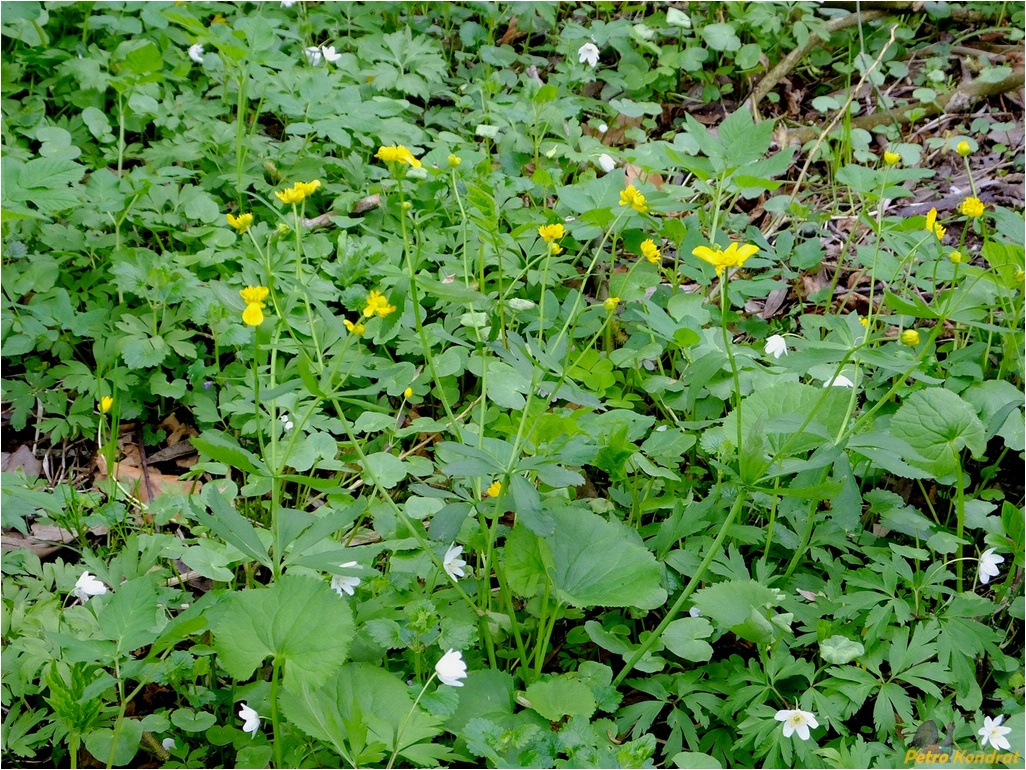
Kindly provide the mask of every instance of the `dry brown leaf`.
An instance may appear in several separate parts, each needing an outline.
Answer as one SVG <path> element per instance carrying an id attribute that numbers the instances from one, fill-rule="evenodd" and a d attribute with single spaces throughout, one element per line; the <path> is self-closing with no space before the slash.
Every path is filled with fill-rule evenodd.
<path id="1" fill-rule="evenodd" d="M 652 185 L 658 190 L 662 190 L 664 182 L 662 176 L 657 173 L 646 174 L 640 167 L 633 164 L 628 163 L 624 165 L 625 177 L 625 182 L 627 186 L 634 185 L 637 181 L 645 182 Z"/>
<path id="2" fill-rule="evenodd" d="M 185 481 L 177 476 L 162 474 L 149 468 L 147 475 L 149 488 L 153 491 L 154 498 L 163 494 L 183 494 L 198 493 L 202 488 L 202 484 L 199 480 Z M 119 463 L 116 467 L 117 478 L 132 495 L 143 502 L 151 502 L 141 468 Z"/>
<path id="3" fill-rule="evenodd" d="M 66 544 L 75 542 L 77 538 L 69 531 L 63 528 L 47 524 L 35 523 L 30 526 L 30 534 L 27 536 L 15 530 L 4 532 L 0 541 L 0 546 L 4 552 L 23 548 L 30 551 L 40 558 L 44 558 L 59 550 Z M 90 528 L 89 533 L 100 538 L 108 533 L 108 528 L 102 525 Z"/>
<path id="4" fill-rule="evenodd" d="M 42 468 L 41 462 L 37 459 L 29 446 L 25 444 L 21 444 L 13 453 L 3 453 L 3 458 L 0 464 L 0 470 L 8 472 L 13 472 L 19 468 L 24 470 L 26 477 L 31 478 L 38 478 Z"/>

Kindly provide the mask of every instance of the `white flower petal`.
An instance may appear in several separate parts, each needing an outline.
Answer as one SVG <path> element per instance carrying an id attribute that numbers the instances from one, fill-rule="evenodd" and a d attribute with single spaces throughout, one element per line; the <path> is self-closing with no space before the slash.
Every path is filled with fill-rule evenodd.
<path id="1" fill-rule="evenodd" d="M 835 377 L 831 377 L 823 383 L 823 387 L 846 387 L 850 388 L 854 387 L 854 383 L 850 379 L 843 375 L 838 375 Z"/>
<path id="2" fill-rule="evenodd" d="M 332 63 L 336 62 L 342 58 L 342 54 L 336 52 L 335 46 L 322 46 L 320 50 L 325 60 Z"/>
<path id="3" fill-rule="evenodd" d="M 176 742 L 174 738 L 164 738 L 161 743 L 162 748 L 166 751 L 170 751 L 177 748 Z"/>
<path id="4" fill-rule="evenodd" d="M 616 168 L 616 162 L 609 154 L 602 154 L 598 159 L 598 164 L 607 174 Z"/>
<path id="5" fill-rule="evenodd" d="M 578 55 L 580 63 L 587 63 L 590 67 L 595 67 L 599 60 L 599 50 L 594 43 L 588 42 L 581 46 L 578 50 Z"/>
<path id="6" fill-rule="evenodd" d="M 304 49 L 303 53 L 306 57 L 308 61 L 312 66 L 316 66 L 320 64 L 323 58 L 322 50 L 317 46 L 312 46 Z"/>
<path id="7" fill-rule="evenodd" d="M 75 587 L 72 593 L 85 604 L 91 597 L 106 594 L 108 590 L 106 585 L 86 570 L 76 582 Z"/>
<path id="8" fill-rule="evenodd" d="M 259 729 L 261 718 L 256 711 L 249 707 L 247 703 L 243 702 L 239 712 L 239 716 L 243 721 L 243 731 L 251 733 L 251 736 L 254 737 Z"/>
<path id="9" fill-rule="evenodd" d="M 798 709 L 782 710 L 776 712 L 774 719 L 783 722 L 783 735 L 786 739 L 796 732 L 800 740 L 808 740 L 810 736 L 810 728 L 815 730 L 819 725 L 818 721 L 813 713 Z"/>
<path id="10" fill-rule="evenodd" d="M 1004 557 L 996 554 L 995 549 L 991 548 L 986 550 L 980 555 L 979 562 L 979 578 L 981 583 L 985 584 L 989 583 L 990 579 L 999 575 L 1000 571 L 998 565 L 1004 562 Z"/>
<path id="11" fill-rule="evenodd" d="M 188 52 L 188 56 L 196 63 L 202 64 L 204 60 L 203 56 L 204 52 L 204 45 L 197 43 L 189 47 Z"/>
<path id="12" fill-rule="evenodd" d="M 464 568 L 467 562 L 459 558 L 463 550 L 463 546 L 452 544 L 447 550 L 443 560 L 443 566 L 446 572 L 454 581 L 465 576 Z"/>
<path id="13" fill-rule="evenodd" d="M 765 353 L 778 359 L 782 356 L 788 354 L 788 347 L 785 338 L 780 335 L 773 335 L 766 339 Z"/>
<path id="14" fill-rule="evenodd" d="M 467 668 L 460 652 L 450 649 L 445 654 L 436 664 L 435 669 L 440 681 L 447 685 L 457 687 L 463 686 L 462 679 L 466 678 L 467 674 Z"/>

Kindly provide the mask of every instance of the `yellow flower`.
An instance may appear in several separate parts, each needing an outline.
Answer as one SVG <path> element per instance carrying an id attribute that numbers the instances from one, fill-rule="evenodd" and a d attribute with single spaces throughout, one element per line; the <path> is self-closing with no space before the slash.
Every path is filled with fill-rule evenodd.
<path id="1" fill-rule="evenodd" d="M 555 243 L 550 243 L 549 247 L 551 251 L 552 255 L 557 255 L 561 254 L 564 250 L 559 244 Z"/>
<path id="2" fill-rule="evenodd" d="M 964 215 L 971 218 L 976 218 L 982 216 L 985 210 L 985 205 L 982 201 L 975 197 L 967 197 L 960 205 L 960 212 Z"/>
<path id="3" fill-rule="evenodd" d="M 211 20 L 211 25 L 216 24 L 226 24 L 228 19 L 220 13 L 217 13 Z"/>
<path id="4" fill-rule="evenodd" d="M 939 240 L 943 239 L 946 233 L 946 229 L 937 223 L 937 212 L 936 208 L 931 208 L 927 215 L 926 220 L 925 229 L 930 232 L 934 233 Z"/>
<path id="5" fill-rule="evenodd" d="M 564 237 L 565 233 L 564 224 L 553 224 L 543 225 L 538 228 L 539 236 L 547 243 L 552 243 Z"/>
<path id="6" fill-rule="evenodd" d="M 890 166 L 897 165 L 901 160 L 901 156 L 895 152 L 885 151 L 883 157 L 885 164 Z"/>
<path id="7" fill-rule="evenodd" d="M 230 214 L 226 214 L 228 223 L 241 234 L 244 234 L 250 227 L 254 221 L 254 217 L 252 213 L 247 213 L 241 214 L 237 217 Z"/>
<path id="8" fill-rule="evenodd" d="M 409 165 L 415 168 L 422 168 L 422 163 L 412 155 L 412 154 L 404 145 L 394 145 L 392 146 L 381 146 L 375 156 L 378 159 L 387 162 L 394 162 Z"/>
<path id="9" fill-rule="evenodd" d="M 963 140 L 957 144 L 956 151 L 961 157 L 967 157 L 973 152 L 970 145 L 967 141 Z"/>
<path id="10" fill-rule="evenodd" d="M 376 290 L 372 290 L 368 295 L 363 313 L 365 317 L 369 318 L 376 314 L 380 317 L 384 317 L 395 311 L 396 307 L 388 303 L 387 298 L 382 294 Z"/>
<path id="11" fill-rule="evenodd" d="M 486 492 L 487 496 L 493 498 L 498 497 L 501 492 L 502 486 L 501 482 L 495 480 L 489 487 Z"/>
<path id="12" fill-rule="evenodd" d="M 648 239 L 642 242 L 641 247 L 642 254 L 651 264 L 660 264 L 662 256 L 660 250 L 652 239 Z"/>
<path id="13" fill-rule="evenodd" d="M 310 182 L 297 182 L 290 188 L 283 191 L 275 191 L 275 195 L 285 204 L 293 204 L 302 202 L 305 198 L 312 194 L 321 184 L 319 180 L 314 180 Z"/>
<path id="14" fill-rule="evenodd" d="M 913 347 L 920 343 L 920 336 L 917 330 L 913 329 L 907 329 L 900 334 L 900 339 L 903 344 Z"/>
<path id="15" fill-rule="evenodd" d="M 620 297 L 609 297 L 604 301 L 603 306 L 607 312 L 613 312 L 618 305 L 620 301 Z"/>
<path id="16" fill-rule="evenodd" d="M 750 257 L 758 252 L 758 247 L 748 244 L 740 246 L 732 242 L 726 251 L 722 251 L 718 246 L 714 249 L 706 246 L 695 247 L 692 254 L 709 263 L 715 267 L 717 277 L 721 276 L 724 268 L 729 267 L 740 267 Z"/>
<path id="17" fill-rule="evenodd" d="M 349 332 L 357 336 L 362 336 L 366 330 L 365 324 L 358 322 L 354 323 L 346 319 L 342 321 Z"/>
<path id="18" fill-rule="evenodd" d="M 860 324 L 864 327 L 868 328 L 869 322 L 869 321 L 868 317 L 860 317 L 859 320 Z"/>
<path id="19" fill-rule="evenodd" d="M 404 391 L 403 395 L 405 399 L 409 400 L 413 395 L 413 391 L 412 387 L 407 387 Z"/>
<path id="20" fill-rule="evenodd" d="M 949 260 L 955 264 L 959 264 L 963 261 L 963 257 L 960 252 L 956 250 L 949 254 Z"/>
<path id="21" fill-rule="evenodd" d="M 460 157 L 454 154 L 450 154 L 448 157 L 448 164 L 450 168 L 456 168 L 461 164 L 462 160 Z"/>
<path id="22" fill-rule="evenodd" d="M 620 193 L 620 206 L 629 206 L 640 213 L 645 213 L 647 210 L 646 200 L 643 194 L 638 191 L 634 185 L 630 185 Z"/>
<path id="23" fill-rule="evenodd" d="M 100 400 L 98 405 L 101 412 L 105 414 L 109 412 L 113 405 L 114 399 L 110 396 L 103 396 Z"/>
<path id="24" fill-rule="evenodd" d="M 239 292 L 246 305 L 242 315 L 242 319 L 245 324 L 251 326 L 258 326 L 263 322 L 264 318 L 263 309 L 265 300 L 269 294 L 269 288 L 262 286 L 249 286 Z"/>

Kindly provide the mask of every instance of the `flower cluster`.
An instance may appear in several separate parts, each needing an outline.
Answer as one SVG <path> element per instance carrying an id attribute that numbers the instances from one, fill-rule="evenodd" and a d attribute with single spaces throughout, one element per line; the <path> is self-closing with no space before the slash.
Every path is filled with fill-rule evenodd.
<path id="1" fill-rule="evenodd" d="M 539 226 L 538 231 L 540 236 L 549 247 L 552 254 L 556 255 L 560 254 L 563 250 L 561 246 L 555 242 L 559 240 L 565 235 L 565 227 L 560 223 Z"/>
<path id="2" fill-rule="evenodd" d="M 717 276 L 722 276 L 724 268 L 742 266 L 747 259 L 758 252 L 758 247 L 750 244 L 740 245 L 732 242 L 725 251 L 718 247 L 712 248 L 705 246 L 696 247 L 691 253 L 714 266 Z"/>
<path id="3" fill-rule="evenodd" d="M 369 318 L 376 314 L 380 317 L 384 317 L 395 311 L 396 307 L 388 303 L 387 299 L 383 294 L 376 290 L 372 290 L 369 294 L 366 301 L 366 305 L 363 310 L 363 316 Z M 347 323 L 347 328 L 352 332 L 356 333 L 355 327 L 351 328 Z"/>
<path id="4" fill-rule="evenodd" d="M 660 250 L 652 239 L 647 239 L 641 243 L 641 251 L 643 256 L 652 264 L 661 264 L 662 255 Z"/>
<path id="5" fill-rule="evenodd" d="M 262 286 L 249 286 L 239 292 L 246 305 L 242 315 L 242 319 L 245 324 L 251 326 L 258 326 L 263 322 L 264 318 L 263 309 L 265 305 L 264 301 L 269 296 L 269 288 Z"/>
<path id="6" fill-rule="evenodd" d="M 244 213 L 236 217 L 229 213 L 226 216 L 228 223 L 240 234 L 245 234 L 254 222 L 254 217 L 252 213 Z"/>
<path id="7" fill-rule="evenodd" d="M 634 185 L 630 185 L 620 193 L 620 206 L 628 206 L 641 213 L 645 213 L 647 210 L 646 200 L 643 194 L 637 190 Z"/>
<path id="8" fill-rule="evenodd" d="M 408 165 L 415 168 L 422 168 L 422 162 L 414 157 L 407 147 L 400 145 L 393 145 L 391 146 L 381 146 L 375 155 L 376 158 L 385 162 L 391 162 Z"/>
<path id="9" fill-rule="evenodd" d="M 985 204 L 979 199 L 975 197 L 968 197 L 961 202 L 959 209 L 962 214 L 970 218 L 977 218 L 982 216 L 985 210 Z"/>
<path id="10" fill-rule="evenodd" d="M 290 188 L 283 191 L 275 191 L 275 194 L 282 203 L 289 204 L 294 204 L 302 202 L 305 198 L 312 194 L 321 184 L 319 180 L 314 180 L 310 182 L 297 182 Z"/>

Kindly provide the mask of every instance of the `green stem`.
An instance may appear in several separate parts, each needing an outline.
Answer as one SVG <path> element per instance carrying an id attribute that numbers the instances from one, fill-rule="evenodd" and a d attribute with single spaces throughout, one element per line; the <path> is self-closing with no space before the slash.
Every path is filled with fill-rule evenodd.
<path id="1" fill-rule="evenodd" d="M 410 717 L 417 707 L 427 688 L 437 675 L 437 671 L 432 673 L 431 677 L 425 683 L 409 711 L 397 729 L 394 742 L 394 749 L 386 766 L 386 770 L 391 770 L 398 754 L 402 746 L 401 741 L 403 735 Z"/>
<path id="2" fill-rule="evenodd" d="M 273 741 L 275 760 L 275 767 L 280 769 L 285 766 L 283 761 L 282 754 L 279 711 L 278 706 L 279 683 L 280 677 L 280 664 L 276 656 L 273 664 L 271 685 L 270 688 L 270 701 Z"/>
<path id="3" fill-rule="evenodd" d="M 960 455 L 956 455 L 956 506 L 957 528 L 956 535 L 958 544 L 957 549 L 956 575 L 957 581 L 957 589 L 960 594 L 963 590 L 963 540 L 965 513 L 965 487 L 963 469 Z"/>
<path id="4" fill-rule="evenodd" d="M 684 590 L 660 623 L 644 643 L 639 646 L 612 682 L 613 687 L 618 686 L 640 660 L 644 657 L 660 638 L 664 630 L 677 616 L 686 602 L 700 583 L 713 559 L 721 552 L 724 541 L 730 528 L 737 517 L 746 499 L 746 495 L 743 490 L 738 490 L 737 496 L 715 539 L 702 562 Z"/>

